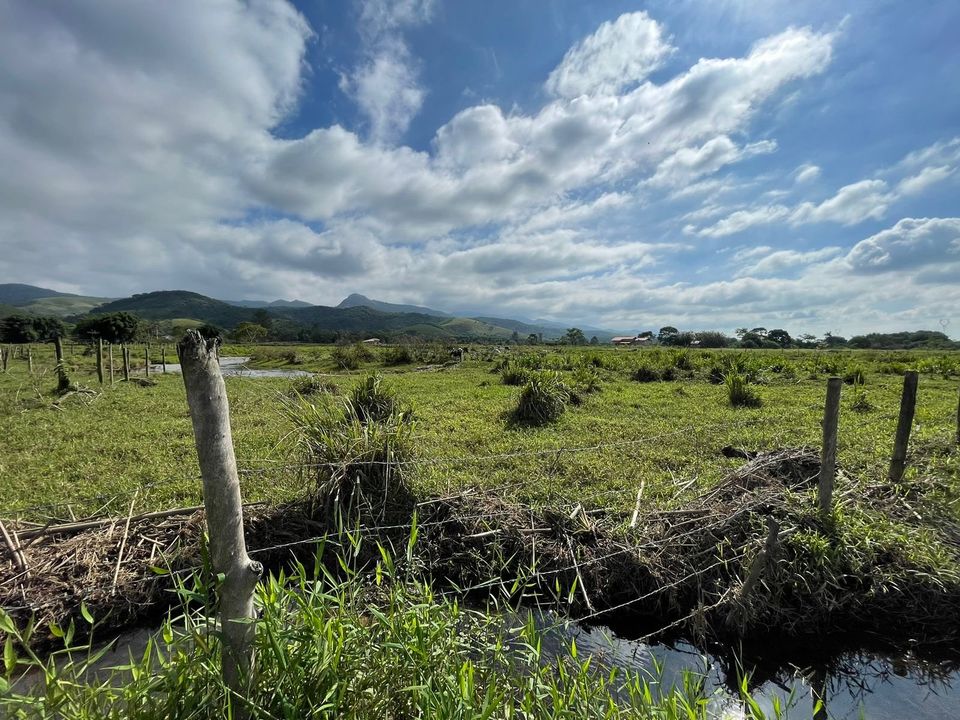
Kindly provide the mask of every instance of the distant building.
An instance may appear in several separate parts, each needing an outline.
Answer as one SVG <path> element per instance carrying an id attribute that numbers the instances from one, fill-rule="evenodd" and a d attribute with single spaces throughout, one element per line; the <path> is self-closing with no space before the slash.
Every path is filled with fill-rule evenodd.
<path id="1" fill-rule="evenodd" d="M 614 346 L 633 346 L 637 345 L 642 346 L 653 344 L 654 338 L 649 336 L 642 336 L 639 335 L 635 336 L 614 336 L 611 341 Z"/>
<path id="2" fill-rule="evenodd" d="M 382 344 L 381 339 L 377 338 L 370 338 L 362 341 L 362 344 L 369 345 L 375 345 L 377 346 Z"/>

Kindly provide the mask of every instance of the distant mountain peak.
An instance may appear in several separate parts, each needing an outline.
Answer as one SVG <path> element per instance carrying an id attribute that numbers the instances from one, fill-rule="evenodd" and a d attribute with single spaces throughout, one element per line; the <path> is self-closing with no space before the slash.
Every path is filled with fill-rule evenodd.
<path id="1" fill-rule="evenodd" d="M 394 313 L 413 313 L 445 318 L 454 317 L 449 313 L 421 306 L 404 304 L 391 303 L 372 299 L 358 293 L 352 293 L 337 305 L 338 308 L 367 307 L 383 312 Z"/>

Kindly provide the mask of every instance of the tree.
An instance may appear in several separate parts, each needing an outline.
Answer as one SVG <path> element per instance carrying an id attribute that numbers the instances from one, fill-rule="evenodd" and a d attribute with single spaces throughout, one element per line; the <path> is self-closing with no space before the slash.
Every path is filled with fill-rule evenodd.
<path id="1" fill-rule="evenodd" d="M 571 345 L 586 345 L 588 342 L 586 337 L 582 330 L 578 328 L 568 328 L 564 337 L 564 342 Z"/>
<path id="2" fill-rule="evenodd" d="M 714 331 L 703 331 L 696 333 L 696 339 L 700 343 L 699 347 L 704 348 L 722 348 L 726 347 L 730 344 L 730 340 L 727 336 L 720 332 Z"/>
<path id="3" fill-rule="evenodd" d="M 537 345 L 539 342 L 539 336 L 535 333 L 530 333 L 527 338 L 527 344 L 532 345 Z"/>
<path id="4" fill-rule="evenodd" d="M 648 330 L 649 331 L 644 331 L 640 333 L 639 333 L 638 337 L 643 338 L 650 338 L 654 337 L 654 333 L 653 332 Z"/>
<path id="5" fill-rule="evenodd" d="M 117 312 L 108 314 L 90 316 L 77 323 L 76 332 L 79 337 L 85 339 L 94 339 L 101 338 L 105 341 L 114 344 L 131 342 L 136 338 L 140 323 L 139 317 L 127 312 Z"/>
<path id="6" fill-rule="evenodd" d="M 36 342 L 38 339 L 38 334 L 34 322 L 34 318 L 23 315 L 11 315 L 0 320 L 0 342 L 17 343 L 25 343 Z"/>
<path id="7" fill-rule="evenodd" d="M 237 326 L 233 332 L 233 336 L 240 342 L 257 342 L 263 339 L 267 336 L 268 332 L 267 328 L 258 324 L 250 322 L 242 322 Z"/>
<path id="8" fill-rule="evenodd" d="M 599 340 L 597 336 L 592 336 L 590 339 L 589 344 L 593 346 L 599 345 Z"/>
<path id="9" fill-rule="evenodd" d="M 783 329 L 774 329 L 767 332 L 766 339 L 775 343 L 781 347 L 786 348 L 793 344 L 793 340 L 787 331 Z"/>
<path id="10" fill-rule="evenodd" d="M 269 312 L 262 308 L 256 310 L 253 314 L 253 323 L 268 329 L 271 327 L 273 319 Z"/>
<path id="11" fill-rule="evenodd" d="M 664 344 L 671 344 L 670 339 L 679 334 L 679 330 L 672 326 L 665 326 L 659 329 L 658 340 Z"/>
<path id="12" fill-rule="evenodd" d="M 750 330 L 750 334 L 751 333 L 758 335 L 761 337 L 766 337 L 768 332 L 766 328 L 762 327 L 757 327 Z"/>
<path id="13" fill-rule="evenodd" d="M 838 335 L 834 335 L 829 331 L 825 333 L 823 340 L 823 344 L 828 347 L 839 347 L 847 345 L 847 339 Z"/>
<path id="14" fill-rule="evenodd" d="M 510 342 L 514 344 L 519 344 L 520 340 L 518 331 L 514 330 L 512 333 Z"/>
<path id="15" fill-rule="evenodd" d="M 748 329 L 744 327 L 735 329 L 735 334 L 738 340 L 742 340 L 745 335 L 749 333 Z"/>
<path id="16" fill-rule="evenodd" d="M 34 319 L 34 328 L 40 342 L 52 342 L 58 337 L 62 337 L 66 334 L 64 324 L 59 318 L 53 317 L 38 317 Z"/>

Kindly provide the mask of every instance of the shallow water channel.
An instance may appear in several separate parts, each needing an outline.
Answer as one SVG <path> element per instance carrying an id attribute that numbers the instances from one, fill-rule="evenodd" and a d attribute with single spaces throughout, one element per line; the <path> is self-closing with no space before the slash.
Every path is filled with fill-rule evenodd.
<path id="1" fill-rule="evenodd" d="M 783 718 L 814 718 L 815 697 L 823 697 L 827 715 L 817 715 L 815 719 L 848 720 L 942 720 L 960 717 L 960 662 L 957 658 L 921 659 L 910 653 L 873 652 L 862 650 L 824 653 L 792 652 L 775 648 L 776 660 L 755 656 L 746 664 L 756 682 L 750 684 L 751 695 L 768 718 L 772 718 L 775 699 L 787 710 Z M 559 617 L 548 613 L 537 617 L 542 628 L 555 628 L 545 632 L 543 655 L 546 661 L 568 652 L 571 639 L 575 640 L 579 660 L 592 654 L 595 666 L 618 667 L 635 671 L 666 688 L 682 684 L 683 671 L 691 671 L 704 676 L 712 716 L 718 720 L 745 720 L 751 717 L 741 703 L 736 689 L 738 660 L 724 649 L 706 653 L 684 640 L 668 644 L 648 644 L 623 637 L 606 627 L 561 623 Z M 121 634 L 95 667 L 100 671 L 142 656 L 152 630 L 140 629 Z M 13 685 L 18 692 L 26 692 L 41 679 L 33 672 Z M 524 622 L 520 616 L 505 617 L 508 626 Z"/>
<path id="2" fill-rule="evenodd" d="M 266 369 L 256 369 L 247 367 L 251 359 L 250 356 L 220 357 L 221 374 L 225 377 L 249 377 L 253 378 L 276 377 L 295 377 L 312 375 L 308 371 L 293 369 L 276 368 Z M 165 367 L 166 372 L 173 373 L 181 373 L 181 366 L 176 363 L 167 363 Z M 165 366 L 158 364 L 151 364 L 151 372 L 163 372 Z"/>

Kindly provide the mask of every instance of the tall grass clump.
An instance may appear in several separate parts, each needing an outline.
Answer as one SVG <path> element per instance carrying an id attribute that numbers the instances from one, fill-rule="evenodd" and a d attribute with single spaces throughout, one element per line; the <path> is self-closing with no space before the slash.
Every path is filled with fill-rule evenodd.
<path id="1" fill-rule="evenodd" d="M 543 425 L 556 421 L 562 416 L 571 397 L 570 388 L 562 381 L 560 372 L 545 370 L 532 373 L 520 393 L 514 413 L 515 420 L 525 425 Z"/>
<path id="2" fill-rule="evenodd" d="M 374 375 L 363 379 L 347 397 L 318 396 L 315 403 L 299 395 L 285 403 L 284 412 L 295 428 L 288 437 L 294 452 L 316 475 L 316 499 L 331 516 L 361 512 L 382 516 L 389 511 L 408 509 L 412 494 L 409 487 L 409 469 L 415 458 L 411 410 L 403 406 L 391 389 L 384 386 L 379 376 Z"/>
<path id="3" fill-rule="evenodd" d="M 654 382 L 660 380 L 660 371 L 648 364 L 644 363 L 637 366 L 631 374 L 631 378 L 635 381 L 643 383 Z"/>
<path id="4" fill-rule="evenodd" d="M 512 360 L 504 364 L 500 370 L 501 381 L 504 385 L 513 386 L 519 386 L 525 384 L 530 380 L 531 374 L 535 371 L 519 361 Z"/>
<path id="5" fill-rule="evenodd" d="M 761 406 L 762 402 L 761 398 L 747 380 L 745 376 L 735 372 L 731 372 L 726 375 L 725 381 L 730 405 L 736 407 L 745 407 L 756 408 Z"/>
<path id="6" fill-rule="evenodd" d="M 337 367 L 341 369 L 350 370 L 354 370 L 360 368 L 363 363 L 373 360 L 374 356 L 370 348 L 359 342 L 352 345 L 337 346 L 331 353 L 331 357 Z"/>
<path id="7" fill-rule="evenodd" d="M 31 652 L 9 616 L 0 611 L 0 625 L 13 639 L 4 653 L 6 671 L 0 678 L 0 716 L 39 720 L 47 718 L 157 720 L 210 720 L 242 715 L 256 719 L 421 718 L 448 720 L 471 718 L 543 718 L 705 720 L 714 716 L 715 706 L 702 674 L 687 671 L 673 684 L 666 684 L 657 672 L 629 670 L 607 664 L 597 656 L 578 652 L 575 639 L 542 630 L 532 613 L 505 622 L 502 613 L 474 610 L 438 597 L 425 585 L 403 576 L 404 559 L 383 549 L 370 582 L 361 577 L 348 559 L 339 559 L 342 572 L 335 576 L 318 560 L 311 571 L 297 564 L 290 574 L 267 578 L 257 589 L 256 668 L 243 695 L 231 698 L 220 673 L 218 636 L 201 607 L 165 621 L 143 651 L 91 675 L 97 656 L 84 645 L 61 652 L 58 663 L 44 661 Z M 12 681 L 29 669 L 40 673 L 42 680 L 30 689 L 8 689 Z M 763 712 L 757 707 L 750 718 L 762 720 Z"/>

